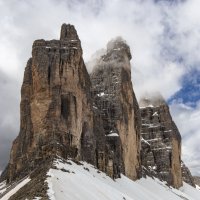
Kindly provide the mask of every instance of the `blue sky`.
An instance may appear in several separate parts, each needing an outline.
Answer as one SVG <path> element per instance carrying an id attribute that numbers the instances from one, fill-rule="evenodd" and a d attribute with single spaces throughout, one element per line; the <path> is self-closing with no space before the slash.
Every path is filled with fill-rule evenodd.
<path id="1" fill-rule="evenodd" d="M 169 100 L 168 102 L 170 103 L 174 101 L 174 100 L 179 101 L 179 102 L 189 106 L 190 107 L 195 108 L 200 99 L 200 70 L 196 69 L 193 69 L 183 76 L 181 80 L 181 85 L 182 85 L 181 89 L 176 92 Z"/>
<path id="2" fill-rule="evenodd" d="M 199 54 L 200 50 L 200 0 L 194 0 L 117 0 L 45 0 L 41 1 L 37 0 L 0 0 L 0 90 L 1 94 L 0 103 L 0 171 L 4 167 L 8 159 L 11 143 L 18 133 L 19 129 L 19 115 L 20 89 L 22 81 L 24 68 L 28 59 L 31 55 L 31 47 L 34 40 L 42 38 L 46 39 L 59 38 L 60 27 L 62 23 L 70 23 L 75 25 L 82 43 L 84 59 L 86 63 L 91 60 L 92 55 L 98 50 L 104 48 L 109 40 L 118 36 L 122 36 L 130 46 L 132 53 L 132 79 L 136 95 L 138 99 L 147 91 L 149 92 L 160 91 L 169 104 L 173 117 L 183 137 L 183 149 L 182 154 L 183 159 L 190 168 L 193 174 L 200 174 L 200 161 L 199 150 L 200 133 L 199 129 L 200 113 L 199 89 L 200 81 L 200 58 Z M 91 71 L 91 65 L 87 65 L 89 71 Z"/>

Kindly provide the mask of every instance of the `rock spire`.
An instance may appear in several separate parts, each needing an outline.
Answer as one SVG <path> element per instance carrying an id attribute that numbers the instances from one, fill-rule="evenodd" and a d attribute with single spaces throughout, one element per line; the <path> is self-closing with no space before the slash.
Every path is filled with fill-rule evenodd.
<path id="1" fill-rule="evenodd" d="M 61 30 L 61 40 L 53 40 L 49 41 L 41 40 L 37 40 L 33 43 L 32 56 L 29 60 L 25 69 L 23 82 L 21 92 L 20 119 L 20 130 L 19 134 L 13 143 L 10 155 L 10 160 L 8 166 L 8 172 L 7 179 L 9 182 L 27 174 L 41 163 L 56 155 L 64 157 L 71 157 L 75 159 L 83 159 L 95 165 L 95 146 L 93 131 L 93 114 L 90 93 L 91 82 L 82 57 L 82 50 L 80 42 L 74 26 L 63 24 Z"/>
<path id="2" fill-rule="evenodd" d="M 163 98 L 160 94 L 156 94 L 156 96 L 144 97 L 146 98 L 141 99 L 139 104 L 140 106 L 141 118 L 142 122 L 141 135 L 142 139 L 141 140 L 142 149 L 141 150 L 141 158 L 142 164 L 148 172 L 154 176 L 156 176 L 162 180 L 167 181 L 168 184 L 178 188 L 182 185 L 181 159 L 181 137 L 179 132 L 170 114 L 169 108 Z"/>
<path id="3" fill-rule="evenodd" d="M 107 171 L 117 177 L 122 172 L 130 178 L 135 180 L 139 177 L 140 165 L 140 121 L 139 108 L 133 90 L 131 79 L 131 70 L 130 63 L 131 55 L 129 46 L 120 37 L 108 43 L 107 48 L 107 53 L 101 57 L 91 74 L 92 90 L 92 95 L 94 103 L 94 107 L 98 111 L 101 118 L 106 137 L 105 138 L 106 152 L 103 153 L 103 157 L 106 161 L 105 167 Z M 117 168 L 115 171 L 109 169 L 113 169 Z M 97 147 L 99 145 L 97 141 Z"/>

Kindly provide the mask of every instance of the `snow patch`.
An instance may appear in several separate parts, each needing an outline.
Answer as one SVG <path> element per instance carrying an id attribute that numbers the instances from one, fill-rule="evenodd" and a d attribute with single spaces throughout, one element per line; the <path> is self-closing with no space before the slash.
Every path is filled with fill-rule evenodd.
<path id="1" fill-rule="evenodd" d="M 153 139 L 149 139 L 145 141 L 156 141 L 161 139 L 159 138 L 155 138 Z"/>
<path id="2" fill-rule="evenodd" d="M 150 104 L 146 107 L 155 107 L 151 104 Z"/>
<path id="3" fill-rule="evenodd" d="M 150 125 L 149 128 L 156 128 L 161 126 L 159 125 L 152 124 L 154 125 Z"/>
<path id="4" fill-rule="evenodd" d="M 105 95 L 105 93 L 103 92 L 99 93 L 101 94 L 97 94 L 97 96 L 101 97 Z"/>
<path id="5" fill-rule="evenodd" d="M 46 181 L 48 183 L 48 187 L 47 194 L 49 196 L 50 200 L 56 200 L 55 195 L 54 197 L 55 192 L 53 190 L 53 185 L 51 181 L 50 182 L 48 178 Z M 50 178 L 54 178 L 54 175 L 51 171 L 50 169 L 49 172 L 48 171 L 47 176 L 52 177 Z"/>
<path id="6" fill-rule="evenodd" d="M 153 166 L 152 169 L 155 170 L 157 169 L 157 166 Z"/>
<path id="7" fill-rule="evenodd" d="M 199 190 L 200 190 L 200 186 L 196 185 L 196 189 Z"/>
<path id="8" fill-rule="evenodd" d="M 150 143 L 142 137 L 141 136 L 141 141 L 145 142 L 146 144 L 150 145 Z"/>
<path id="9" fill-rule="evenodd" d="M 118 133 L 111 133 L 105 136 L 112 137 L 119 137 Z"/>
<path id="10" fill-rule="evenodd" d="M 116 48 L 112 50 L 116 51 L 120 51 L 122 49 L 120 48 Z"/>
<path id="11" fill-rule="evenodd" d="M 0 183 L 0 194 L 2 194 L 5 190 L 6 192 L 7 187 L 6 186 L 6 181 L 4 181 Z"/>
<path id="12" fill-rule="evenodd" d="M 29 177 L 25 179 L 18 184 L 12 189 L 1 198 L 1 200 L 7 200 L 19 190 L 28 183 L 31 179 Z"/>
<path id="13" fill-rule="evenodd" d="M 152 116 L 158 116 L 158 113 L 156 112 L 154 112 Z"/>
<path id="14" fill-rule="evenodd" d="M 172 132 L 172 130 L 166 130 L 168 131 L 163 131 L 166 132 Z"/>

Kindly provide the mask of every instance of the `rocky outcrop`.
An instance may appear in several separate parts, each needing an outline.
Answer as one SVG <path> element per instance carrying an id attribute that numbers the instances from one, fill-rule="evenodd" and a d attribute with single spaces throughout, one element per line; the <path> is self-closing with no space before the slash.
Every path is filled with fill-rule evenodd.
<path id="1" fill-rule="evenodd" d="M 105 168 L 105 170 L 110 176 L 119 177 L 121 172 L 130 178 L 134 180 L 139 177 L 140 165 L 140 119 L 139 108 L 133 90 L 131 79 L 131 68 L 130 63 L 131 55 L 129 47 L 121 38 L 118 38 L 108 43 L 106 54 L 101 57 L 91 73 L 92 91 L 92 97 L 94 102 L 93 107 L 95 113 L 97 113 L 102 122 L 101 128 L 104 130 L 105 138 L 103 144 L 105 144 L 105 149 L 100 149 L 101 144 L 97 142 L 97 154 L 101 156 L 98 157 L 98 163 Z"/>
<path id="2" fill-rule="evenodd" d="M 196 185 L 200 187 L 200 177 L 198 176 L 195 176 L 193 177 L 194 179 L 195 186 Z"/>
<path id="3" fill-rule="evenodd" d="M 142 139 L 141 140 L 141 160 L 142 164 L 151 175 L 156 176 L 162 180 L 167 181 L 168 184 L 174 186 L 172 187 L 179 188 L 182 184 L 181 161 L 181 137 L 179 132 L 170 114 L 169 109 L 166 103 L 162 97 L 158 94 L 154 95 L 156 96 L 152 96 L 141 99 L 139 104 L 140 106 L 141 116 L 142 122 L 141 135 Z"/>
<path id="4" fill-rule="evenodd" d="M 182 176 L 184 182 L 188 183 L 189 184 L 194 187 L 195 187 L 194 179 L 189 169 L 182 160 L 181 162 Z"/>
<path id="5" fill-rule="evenodd" d="M 41 162 L 48 159 L 55 155 L 59 155 L 65 158 L 68 157 L 85 160 L 93 164 L 95 163 L 95 145 L 93 131 L 93 114 L 90 93 L 91 82 L 82 57 L 82 52 L 81 43 L 74 27 L 75 26 L 63 24 L 61 30 L 61 35 L 60 40 L 53 40 L 49 41 L 41 40 L 36 40 L 33 45 L 32 50 L 32 58 L 30 58 L 25 69 L 24 78 L 21 90 L 20 119 L 20 133 L 13 143 L 10 155 L 10 159 L 8 167 L 8 174 L 7 179 L 9 182 L 21 176 L 25 176 Z"/>

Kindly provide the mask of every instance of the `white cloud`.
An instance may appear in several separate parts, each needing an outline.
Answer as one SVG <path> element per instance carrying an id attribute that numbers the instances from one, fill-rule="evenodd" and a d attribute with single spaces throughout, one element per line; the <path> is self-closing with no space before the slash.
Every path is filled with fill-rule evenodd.
<path id="1" fill-rule="evenodd" d="M 131 47 L 133 57 L 132 61 L 132 74 L 135 90 L 138 98 L 145 90 L 150 91 L 158 90 L 163 94 L 165 98 L 169 98 L 177 91 L 181 88 L 181 77 L 188 72 L 189 68 L 199 66 L 200 62 L 199 56 L 200 44 L 200 13 L 198 9 L 200 5 L 200 0 L 182 1 L 185 3 L 171 3 L 171 1 L 160 1 L 156 3 L 152 0 L 126 0 L 122 1 L 118 0 L 90 0 L 86 1 L 74 0 L 69 1 L 59 0 L 45 0 L 41 1 L 37 0 L 32 1 L 24 0 L 20 1 L 14 0 L 0 1 L 0 69 L 2 73 L 9 77 L 10 82 L 9 86 L 2 82 L 1 93 L 4 92 L 4 98 L 1 97 L 1 102 L 0 106 L 1 110 L 0 117 L 8 116 L 13 124 L 14 134 L 12 133 L 10 138 L 17 134 L 17 130 L 19 117 L 13 114 L 13 109 L 18 112 L 19 101 L 20 97 L 20 87 L 23 76 L 23 72 L 26 62 L 31 55 L 31 47 L 33 40 L 41 38 L 48 39 L 59 38 L 59 30 L 62 23 L 70 23 L 75 25 L 82 43 L 84 57 L 86 62 L 90 59 L 91 55 L 99 49 L 105 48 L 107 41 L 119 35 L 123 37 Z M 184 123 L 180 123 L 181 117 L 176 117 L 178 125 L 183 135 L 187 134 L 188 127 L 184 127 Z M 1 127 L 0 140 L 1 142 L 4 135 L 9 133 L 3 124 Z M 179 114 L 191 116 L 192 112 L 186 112 L 187 110 L 181 109 Z M 196 149 L 192 148 L 190 155 L 196 154 Z M 190 125 L 197 123 L 191 118 Z M 191 141 L 197 139 L 196 133 Z M 6 109 L 2 109 L 6 105 Z M 8 104 L 12 104 L 11 108 Z M 175 104 L 179 108 L 179 104 Z"/>

